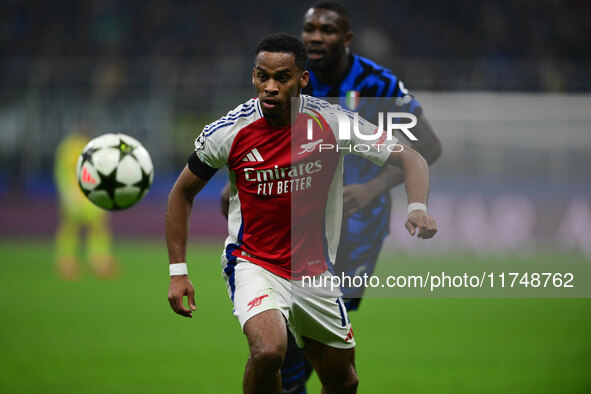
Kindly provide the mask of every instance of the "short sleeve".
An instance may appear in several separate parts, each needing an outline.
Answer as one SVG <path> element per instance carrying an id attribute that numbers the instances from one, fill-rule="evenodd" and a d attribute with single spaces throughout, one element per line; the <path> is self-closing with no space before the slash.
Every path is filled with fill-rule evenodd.
<path id="1" fill-rule="evenodd" d="M 399 79 L 396 79 L 396 84 L 394 102 L 393 108 L 395 112 L 406 112 L 411 113 L 418 117 L 424 112 L 420 104 L 416 99 L 405 86 L 403 82 Z"/>
<path id="2" fill-rule="evenodd" d="M 226 142 L 223 137 L 226 133 L 208 130 L 207 126 L 202 133 L 195 139 L 195 154 L 201 162 L 212 168 L 219 169 L 227 164 L 229 148 L 225 146 Z"/>

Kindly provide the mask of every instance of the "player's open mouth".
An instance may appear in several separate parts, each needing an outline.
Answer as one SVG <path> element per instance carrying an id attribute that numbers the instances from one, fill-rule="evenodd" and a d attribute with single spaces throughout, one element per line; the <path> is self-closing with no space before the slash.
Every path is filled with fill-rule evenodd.
<path id="1" fill-rule="evenodd" d="M 323 58 L 325 54 L 325 51 L 318 49 L 311 49 L 309 50 L 308 51 L 308 58 L 311 60 L 317 60 Z"/>
<path id="2" fill-rule="evenodd" d="M 263 99 L 262 101 L 263 107 L 271 109 L 277 107 L 280 103 L 280 101 L 279 100 L 271 99 Z"/>

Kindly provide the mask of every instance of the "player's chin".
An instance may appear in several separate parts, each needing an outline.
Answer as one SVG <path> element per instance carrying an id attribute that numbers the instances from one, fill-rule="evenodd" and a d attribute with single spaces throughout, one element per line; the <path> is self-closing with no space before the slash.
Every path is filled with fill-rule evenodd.
<path id="1" fill-rule="evenodd" d="M 318 59 L 308 59 L 308 65 L 312 70 L 317 69 L 322 69 L 326 67 L 326 62 L 324 58 L 320 58 Z"/>
<path id="2" fill-rule="evenodd" d="M 282 113 L 282 105 L 278 105 L 272 108 L 264 108 L 263 106 L 262 110 L 263 114 L 266 118 L 271 119 L 279 117 Z"/>

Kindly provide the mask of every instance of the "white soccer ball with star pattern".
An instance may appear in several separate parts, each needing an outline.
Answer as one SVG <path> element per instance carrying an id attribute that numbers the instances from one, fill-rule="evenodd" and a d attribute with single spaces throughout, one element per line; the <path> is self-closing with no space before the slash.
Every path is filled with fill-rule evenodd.
<path id="1" fill-rule="evenodd" d="M 105 134 L 90 141 L 85 147 L 78 160 L 77 169 L 77 177 L 81 190 L 92 203 L 106 210 L 121 210 L 129 208 L 139 202 L 149 190 L 153 180 L 153 165 L 149 154 L 139 141 L 125 134 Z"/>

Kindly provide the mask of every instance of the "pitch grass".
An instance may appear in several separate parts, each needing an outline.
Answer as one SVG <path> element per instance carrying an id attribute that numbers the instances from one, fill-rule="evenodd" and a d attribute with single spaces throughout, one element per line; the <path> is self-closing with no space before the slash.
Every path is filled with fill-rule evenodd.
<path id="1" fill-rule="evenodd" d="M 241 393 L 241 379 L 248 352 L 245 339 L 235 318 L 220 274 L 219 259 L 221 240 L 193 247 L 189 251 L 189 268 L 197 293 L 197 311 L 191 320 L 172 314 L 166 298 L 168 282 L 164 241 L 117 242 L 115 253 L 124 266 L 120 279 L 102 282 L 86 272 L 78 282 L 65 282 L 56 278 L 51 267 L 52 245 L 47 241 L 0 241 L 0 393 Z M 357 367 L 361 380 L 360 393 L 591 393 L 591 300 L 481 299 L 366 299 L 360 311 L 351 314 L 357 341 Z M 320 392 L 315 376 L 309 386 L 309 393 Z"/>

